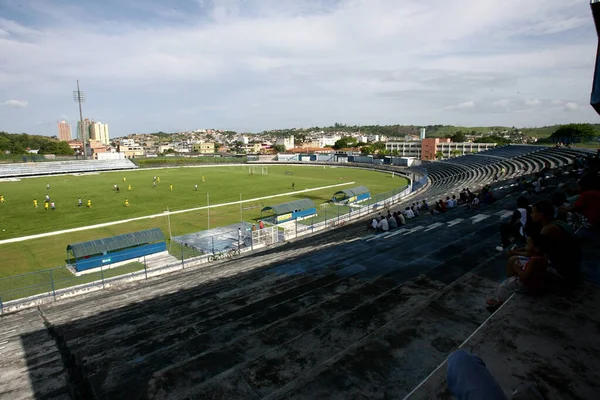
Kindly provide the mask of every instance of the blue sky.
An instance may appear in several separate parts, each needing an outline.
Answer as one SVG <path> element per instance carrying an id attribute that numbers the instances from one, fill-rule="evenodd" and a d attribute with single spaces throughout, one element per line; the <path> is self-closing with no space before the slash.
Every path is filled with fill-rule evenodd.
<path id="1" fill-rule="evenodd" d="M 79 112 L 71 97 L 78 78 L 88 98 L 83 115 L 109 124 L 111 137 L 157 131 L 180 131 L 208 127 L 256 132 L 274 128 L 328 125 L 337 122 L 352 124 L 430 124 L 536 126 L 570 122 L 598 122 L 589 102 L 597 39 L 588 3 L 581 0 L 506 0 L 499 2 L 475 0 L 197 0 L 160 1 L 156 0 L 52 0 L 0 0 L 0 130 L 56 135 L 56 120 L 67 119 L 75 125 Z"/>

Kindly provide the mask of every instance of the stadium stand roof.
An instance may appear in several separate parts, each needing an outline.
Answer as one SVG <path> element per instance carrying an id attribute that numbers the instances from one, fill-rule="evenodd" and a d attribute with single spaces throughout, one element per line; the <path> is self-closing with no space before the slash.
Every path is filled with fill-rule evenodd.
<path id="1" fill-rule="evenodd" d="M 72 251 L 75 258 L 80 258 L 126 248 L 166 240 L 163 232 L 158 228 L 152 228 L 152 229 L 110 237 L 67 245 L 67 251 Z"/>
<path id="2" fill-rule="evenodd" d="M 317 208 L 315 204 L 312 200 L 306 198 L 271 206 L 267 206 L 262 209 L 261 212 L 272 210 L 274 214 L 279 215 L 296 211 L 301 210 L 305 210 L 313 208 Z"/>
<path id="3" fill-rule="evenodd" d="M 341 190 L 335 193 L 334 196 L 338 195 L 339 194 L 346 194 L 348 198 L 349 197 L 358 196 L 362 194 L 366 194 L 370 193 L 369 189 L 367 187 L 363 186 L 358 186 L 358 187 Z"/>

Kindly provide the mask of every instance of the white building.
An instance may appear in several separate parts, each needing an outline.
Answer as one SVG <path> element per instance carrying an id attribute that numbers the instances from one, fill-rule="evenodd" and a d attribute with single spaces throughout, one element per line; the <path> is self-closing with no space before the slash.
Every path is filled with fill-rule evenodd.
<path id="1" fill-rule="evenodd" d="M 323 136 L 318 139 L 319 145 L 321 148 L 329 146 L 333 146 L 336 142 L 342 138 L 340 135 L 335 135 L 331 136 Z"/>
<path id="2" fill-rule="evenodd" d="M 105 145 L 109 145 L 110 143 L 108 127 L 108 124 L 104 124 L 100 122 L 91 121 L 89 125 L 89 140 L 96 140 L 100 142 Z"/>
<path id="3" fill-rule="evenodd" d="M 236 138 L 236 142 L 242 143 L 243 145 L 247 145 L 249 142 L 249 140 L 247 136 L 241 135 L 243 136 L 239 136 Z"/>
<path id="4" fill-rule="evenodd" d="M 426 138 L 426 128 L 420 128 L 420 139 L 422 140 Z"/>
<path id="5" fill-rule="evenodd" d="M 295 148 L 295 142 L 294 137 L 295 136 L 291 135 L 288 137 L 277 138 L 276 143 L 276 145 L 283 145 L 287 151 L 287 149 Z"/>

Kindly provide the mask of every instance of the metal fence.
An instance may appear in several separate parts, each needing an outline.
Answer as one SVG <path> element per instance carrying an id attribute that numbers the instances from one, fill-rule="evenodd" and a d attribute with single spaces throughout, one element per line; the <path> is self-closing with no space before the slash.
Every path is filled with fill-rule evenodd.
<path id="1" fill-rule="evenodd" d="M 63 266 L 0 279 L 0 313 L 11 312 L 41 303 L 109 287 L 119 283 L 145 279 L 173 271 L 193 267 L 236 256 L 242 253 L 252 251 L 305 235 L 328 229 L 339 228 L 352 221 L 377 211 L 386 209 L 398 203 L 413 192 L 423 189 L 427 182 L 427 170 L 413 168 L 404 173 L 414 180 L 412 184 L 373 196 L 360 204 L 342 205 L 331 205 L 326 208 L 318 209 L 317 215 L 283 224 L 245 232 L 240 245 L 235 245 L 236 241 L 232 241 L 228 248 L 220 247 L 212 251 L 201 250 L 182 241 L 173 240 L 168 243 L 169 254 L 153 255 L 130 260 L 127 264 L 108 269 L 104 267 L 76 277 L 70 266 Z M 393 167 L 380 166 L 376 169 L 386 169 L 398 173 Z"/>

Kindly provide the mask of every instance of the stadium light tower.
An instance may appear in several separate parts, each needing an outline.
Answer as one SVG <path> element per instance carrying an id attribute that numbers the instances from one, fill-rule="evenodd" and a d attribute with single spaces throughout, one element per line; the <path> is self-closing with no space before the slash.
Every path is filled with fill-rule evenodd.
<path id="1" fill-rule="evenodd" d="M 77 79 L 77 90 L 73 92 L 73 100 L 78 103 L 79 107 L 80 119 L 80 129 L 83 146 L 83 155 L 84 159 L 87 159 L 86 140 L 86 136 L 84 132 L 84 129 L 82 113 L 82 104 L 86 101 L 84 93 L 80 89 L 79 85 L 79 81 Z"/>

